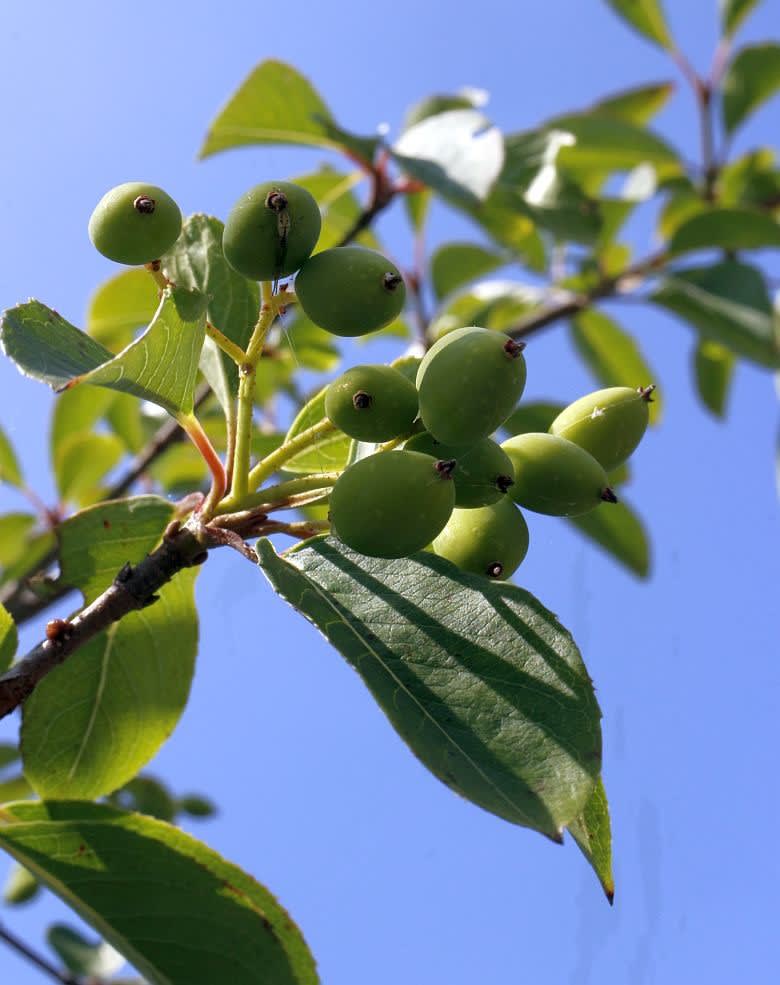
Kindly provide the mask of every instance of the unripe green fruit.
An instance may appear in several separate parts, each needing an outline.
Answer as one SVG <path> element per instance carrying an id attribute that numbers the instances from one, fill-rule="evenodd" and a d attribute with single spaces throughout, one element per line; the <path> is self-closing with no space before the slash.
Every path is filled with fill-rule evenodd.
<path id="1" fill-rule="evenodd" d="M 297 298 L 305 314 L 317 325 L 335 335 L 346 337 L 361 336 L 379 329 L 395 320 L 403 309 L 405 301 L 405 285 L 396 266 L 379 253 L 359 246 L 345 246 L 325 250 L 312 257 L 303 265 L 296 278 L 295 287 Z"/>
<path id="2" fill-rule="evenodd" d="M 127 182 L 113 188 L 104 195 L 95 208 L 89 221 L 88 232 L 93 244 L 100 253 L 117 262 L 130 265 L 142 265 L 160 258 L 176 241 L 181 231 L 182 219 L 180 211 L 174 200 L 157 186 L 142 182 Z"/>
<path id="3" fill-rule="evenodd" d="M 526 433 L 509 438 L 501 446 L 513 462 L 515 469 L 515 483 L 509 493 L 517 503 L 539 513 L 562 516 L 576 516 L 590 511 L 603 502 L 618 502 L 609 486 L 605 470 L 589 453 L 572 442 L 558 436 L 545 433 Z"/>
<path id="4" fill-rule="evenodd" d="M 409 438 L 404 449 L 431 455 L 438 459 L 456 460 L 456 468 L 453 473 L 456 495 L 456 508 L 476 508 L 497 502 L 503 498 L 514 482 L 514 468 L 510 459 L 497 443 L 490 439 L 485 438 L 466 448 L 439 443 L 426 431 Z"/>
<path id="5" fill-rule="evenodd" d="M 362 554 L 375 557 L 392 558 L 406 557 L 426 547 L 443 529 L 453 510 L 455 498 L 454 484 L 450 476 L 453 462 L 438 462 L 429 456 L 414 452 L 391 451 L 376 454 L 359 460 L 344 471 L 335 484 L 330 497 L 330 519 L 335 534 L 346 544 Z"/>
<path id="6" fill-rule="evenodd" d="M 228 217 L 223 234 L 223 249 L 226 260 L 238 272 L 248 279 L 258 281 L 272 281 L 296 272 L 310 255 L 318 240 L 321 228 L 321 214 L 316 201 L 306 189 L 287 181 L 270 181 L 257 185 L 244 194 L 235 204 Z"/>
<path id="7" fill-rule="evenodd" d="M 417 391 L 413 383 L 397 370 L 389 366 L 375 365 L 365 365 L 349 369 L 327 387 L 325 399 L 325 411 L 328 419 L 347 435 L 361 441 L 386 441 L 409 431 L 418 413 Z"/>
<path id="8" fill-rule="evenodd" d="M 417 377 L 421 417 L 427 430 L 440 442 L 456 445 L 469 445 L 489 436 L 506 420 L 523 392 L 526 376 L 526 368 L 521 345 L 499 332 L 476 327 L 456 329 L 436 342 L 423 359 Z"/>
<path id="9" fill-rule="evenodd" d="M 638 445 L 647 429 L 649 418 L 648 406 L 654 387 L 634 389 L 626 387 L 613 387 L 594 392 L 577 400 L 565 408 L 555 419 L 549 429 L 550 433 L 570 440 L 587 451 L 609 472 L 625 462 Z"/>
<path id="10" fill-rule="evenodd" d="M 432 542 L 435 554 L 446 558 L 465 571 L 503 581 L 510 577 L 523 561 L 527 552 L 529 541 L 528 527 L 520 510 L 506 498 L 491 505 L 475 509 L 455 509 L 444 529 Z"/>
<path id="11" fill-rule="evenodd" d="M 19 905 L 30 901 L 39 893 L 40 885 L 37 880 L 27 868 L 18 864 L 14 864 L 9 874 L 3 890 L 3 900 L 10 905 Z"/>

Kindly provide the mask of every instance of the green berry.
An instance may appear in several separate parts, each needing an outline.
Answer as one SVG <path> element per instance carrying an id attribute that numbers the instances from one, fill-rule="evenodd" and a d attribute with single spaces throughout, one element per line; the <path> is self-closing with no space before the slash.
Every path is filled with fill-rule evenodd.
<path id="1" fill-rule="evenodd" d="M 503 333 L 476 327 L 456 329 L 436 342 L 423 359 L 417 375 L 421 418 L 427 430 L 440 442 L 456 445 L 469 445 L 489 436 L 506 420 L 522 394 L 525 385 L 526 369 L 521 346 Z"/>
<path id="2" fill-rule="evenodd" d="M 296 272 L 310 255 L 318 240 L 321 228 L 321 214 L 316 201 L 306 189 L 287 181 L 268 181 L 253 187 L 238 200 L 229 214 L 223 233 L 223 251 L 228 263 L 248 280 L 273 281 Z"/>
<path id="3" fill-rule="evenodd" d="M 605 470 L 588 452 L 564 438 L 546 433 L 525 433 L 508 439 L 501 446 L 513 462 L 515 470 L 515 482 L 510 491 L 512 498 L 520 505 L 539 513 L 562 516 L 577 516 L 596 508 L 602 501 L 618 502 L 609 486 Z"/>
<path id="4" fill-rule="evenodd" d="M 391 451 L 372 455 L 349 466 L 338 479 L 330 495 L 330 519 L 335 534 L 346 544 L 360 553 L 374 557 L 393 558 L 406 557 L 426 547 L 443 529 L 453 510 L 455 498 L 454 485 L 450 476 L 453 462 L 438 462 L 430 456 L 408 451 Z"/>
<path id="5" fill-rule="evenodd" d="M 101 254 L 117 262 L 130 265 L 142 265 L 158 259 L 175 243 L 181 231 L 182 219 L 178 206 L 168 194 L 157 186 L 142 182 L 127 182 L 113 188 L 104 195 L 95 208 L 89 221 L 88 231 L 92 243 Z"/>
<path id="6" fill-rule="evenodd" d="M 577 400 L 565 408 L 555 419 L 549 429 L 550 433 L 570 440 L 587 451 L 609 472 L 625 462 L 638 445 L 647 429 L 649 418 L 648 406 L 654 387 L 644 388 L 613 387 L 596 391 Z"/>
<path id="7" fill-rule="evenodd" d="M 349 369 L 327 387 L 325 399 L 325 411 L 328 419 L 347 435 L 361 441 L 386 441 L 409 431 L 418 413 L 418 403 L 416 387 L 402 373 L 390 366 L 366 365 Z"/>
<path id="8" fill-rule="evenodd" d="M 520 510 L 509 500 L 505 498 L 497 503 L 474 509 L 455 509 L 443 530 L 433 541 L 433 548 L 436 554 L 446 558 L 465 571 L 486 576 L 492 579 L 504 580 L 510 577 L 523 561 L 527 552 L 529 541 L 528 527 Z"/>
<path id="9" fill-rule="evenodd" d="M 427 432 L 421 432 L 406 442 L 405 449 L 431 455 L 438 459 L 456 459 L 457 466 L 453 473 L 456 495 L 456 508 L 476 508 L 497 502 L 503 498 L 514 482 L 514 468 L 510 459 L 497 443 L 487 437 L 466 448 L 440 443 Z"/>
<path id="10" fill-rule="evenodd" d="M 296 278 L 295 287 L 297 298 L 305 314 L 317 325 L 335 335 L 346 337 L 362 336 L 388 325 L 400 315 L 405 303 L 405 286 L 399 270 L 380 253 L 358 246 L 346 246 L 325 250 L 312 257 L 303 265 Z"/>

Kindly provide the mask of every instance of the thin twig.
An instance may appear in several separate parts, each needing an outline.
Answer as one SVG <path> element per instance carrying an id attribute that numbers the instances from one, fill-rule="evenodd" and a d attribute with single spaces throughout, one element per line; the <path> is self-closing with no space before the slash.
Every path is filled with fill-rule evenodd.
<path id="1" fill-rule="evenodd" d="M 17 936 L 0 924 L 0 938 L 10 947 L 56 981 L 62 985 L 82 985 L 81 979 L 67 972 L 63 972 L 49 962 L 47 958 L 39 954 Z"/>

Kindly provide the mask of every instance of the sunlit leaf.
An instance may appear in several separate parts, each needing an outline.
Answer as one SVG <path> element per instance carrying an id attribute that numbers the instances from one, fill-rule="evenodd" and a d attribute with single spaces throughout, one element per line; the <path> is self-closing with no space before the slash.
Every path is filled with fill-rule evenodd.
<path id="1" fill-rule="evenodd" d="M 352 190 L 366 178 L 362 171 L 354 171 L 349 174 L 343 174 L 324 164 L 317 172 L 295 177 L 295 183 L 307 189 L 314 197 L 319 205 L 322 218 L 322 228 L 314 252 L 318 252 L 339 245 L 347 233 L 351 230 L 361 211 L 361 206 Z M 379 249 L 379 243 L 373 230 L 369 227 L 360 232 L 354 241 L 374 249 Z"/>
<path id="2" fill-rule="evenodd" d="M 476 244 L 466 243 L 447 243 L 435 250 L 430 261 L 430 265 L 432 284 L 437 297 L 441 299 L 458 288 L 506 264 L 507 258 L 503 255 Z"/>
<path id="3" fill-rule="evenodd" d="M 641 35 L 665 49 L 672 49 L 673 43 L 660 0 L 606 0 L 607 4 L 622 18 Z"/>
<path id="4" fill-rule="evenodd" d="M 85 330 L 94 338 L 113 352 L 117 352 L 129 345 L 136 330 L 146 326 L 151 321 L 159 304 L 159 289 L 149 272 L 142 268 L 131 268 L 123 271 L 102 284 L 91 297 L 87 311 Z"/>
<path id="5" fill-rule="evenodd" d="M 749 13 L 755 8 L 759 0 L 719 0 L 723 36 L 733 36 Z"/>
<path id="6" fill-rule="evenodd" d="M 561 829 L 584 809 L 598 774 L 600 758 L 600 714 L 586 670 L 570 635 L 532 595 L 513 585 L 465 574 L 443 559 L 426 552 L 392 562 L 359 555 L 331 538 L 318 538 L 280 558 L 266 539 L 258 543 L 260 564 L 277 592 L 314 624 L 358 672 L 397 731 L 431 772 L 462 796 L 501 817 L 559 839 Z"/>
<path id="7" fill-rule="evenodd" d="M 704 249 L 743 250 L 747 249 L 780 248 L 780 224 L 769 215 L 745 209 L 729 208 L 715 208 L 693 215 L 677 227 L 672 236 L 669 246 L 671 253 L 681 253 Z"/>
<path id="8" fill-rule="evenodd" d="M 312 473 L 339 470 L 345 467 L 349 453 L 350 441 L 341 431 L 333 431 L 324 436 L 317 442 L 284 463 L 284 471 L 296 473 Z M 303 407 L 292 422 L 285 439 L 287 441 L 325 419 L 324 401 L 327 386 L 316 393 Z"/>
<path id="9" fill-rule="evenodd" d="M 780 87 L 780 43 L 764 43 L 746 47 L 740 50 L 729 66 L 722 84 L 723 93 L 722 104 L 724 126 L 730 134 L 755 110 L 774 95 Z"/>
<path id="10" fill-rule="evenodd" d="M 15 803 L 0 809 L 0 845 L 70 906 L 136 968 L 151 985 L 172 985 L 175 981 L 195 985 L 213 985 L 218 982 L 240 982 L 245 985 L 316 985 L 318 980 L 312 958 L 299 931 L 271 894 L 261 885 L 198 840 L 163 822 L 103 805 L 80 802 Z"/>
<path id="11" fill-rule="evenodd" d="M 114 434 L 95 434 L 88 432 L 77 432 L 68 436 L 58 450 L 56 473 L 59 494 L 62 501 L 76 504 L 80 506 L 86 505 L 100 498 L 101 482 L 123 457 L 125 450 L 123 442 Z"/>
<path id="12" fill-rule="evenodd" d="M 280 61 L 269 59 L 259 64 L 244 81 L 212 123 L 200 152 L 202 158 L 234 147 L 262 144 L 299 144 L 345 151 L 367 162 L 372 160 L 378 139 L 356 137 L 338 128 L 329 110 L 310 82 L 293 67 Z"/>
<path id="13" fill-rule="evenodd" d="M 5 671 L 11 664 L 15 655 L 18 643 L 17 630 L 13 619 L 4 606 L 0 603 L 0 673 Z"/>
<path id="14" fill-rule="evenodd" d="M 644 125 L 664 107 L 675 90 L 673 81 L 645 85 L 618 92 L 599 101 L 591 107 L 590 112 L 615 117 L 628 123 L 640 126 Z"/>
<path id="15" fill-rule="evenodd" d="M 111 976 L 121 969 L 126 960 L 113 948 L 102 940 L 90 942 L 74 929 L 64 924 L 56 923 L 48 927 L 46 936 L 48 944 L 55 952 L 69 971 L 76 975 L 104 977 Z"/>
<path id="16" fill-rule="evenodd" d="M 638 577 L 645 578 L 649 575 L 651 560 L 649 539 L 643 523 L 636 513 L 625 501 L 621 493 L 620 503 L 600 506 L 589 513 L 575 517 L 567 518 L 566 522 L 575 527 L 578 531 L 597 544 L 608 554 Z"/>
<path id="17" fill-rule="evenodd" d="M 8 437 L 0 427 L 0 483 L 4 482 L 17 487 L 21 486 L 23 482 L 21 469 L 14 449 Z"/>
<path id="18" fill-rule="evenodd" d="M 724 417 L 736 360 L 732 352 L 724 346 L 710 340 L 700 339 L 694 351 L 693 367 L 697 393 L 703 404 L 711 413 L 718 417 Z"/>
<path id="19" fill-rule="evenodd" d="M 599 779 L 583 811 L 567 828 L 598 877 L 610 904 L 614 901 L 614 878 L 612 868 L 612 839 L 608 803 L 603 781 Z"/>

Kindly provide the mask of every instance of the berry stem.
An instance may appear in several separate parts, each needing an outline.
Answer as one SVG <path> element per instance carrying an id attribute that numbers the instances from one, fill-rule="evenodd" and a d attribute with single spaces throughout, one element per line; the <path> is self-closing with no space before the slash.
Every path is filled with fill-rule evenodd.
<path id="1" fill-rule="evenodd" d="M 156 260 L 144 265 L 146 270 L 148 271 L 161 291 L 163 291 L 169 286 L 170 282 L 162 271 L 160 261 Z"/>
<path id="2" fill-rule="evenodd" d="M 223 501 L 218 512 L 223 514 L 235 511 L 254 509 L 265 506 L 272 507 L 276 504 L 300 493 L 316 490 L 322 490 L 323 494 L 334 485 L 341 473 L 336 471 L 308 475 L 267 487 L 257 492 L 247 494 L 241 501 L 234 501 L 231 497 Z"/>
<path id="3" fill-rule="evenodd" d="M 207 320 L 206 325 L 206 333 L 226 355 L 234 361 L 239 366 L 246 362 L 247 358 L 247 354 L 238 345 L 233 342 L 211 323 Z"/>
<path id="4" fill-rule="evenodd" d="M 336 430 L 335 426 L 327 418 L 323 419 L 284 443 L 267 456 L 252 469 L 249 475 L 249 485 L 252 490 L 256 489 L 282 465 L 300 452 L 316 442 L 322 437 Z M 231 492 L 231 499 L 234 498 Z"/>
<path id="5" fill-rule="evenodd" d="M 225 493 L 227 484 L 225 470 L 222 462 L 194 413 L 177 416 L 177 421 L 201 454 L 209 468 L 212 476 L 212 485 L 200 511 L 202 519 L 208 519 L 213 513 Z"/>

